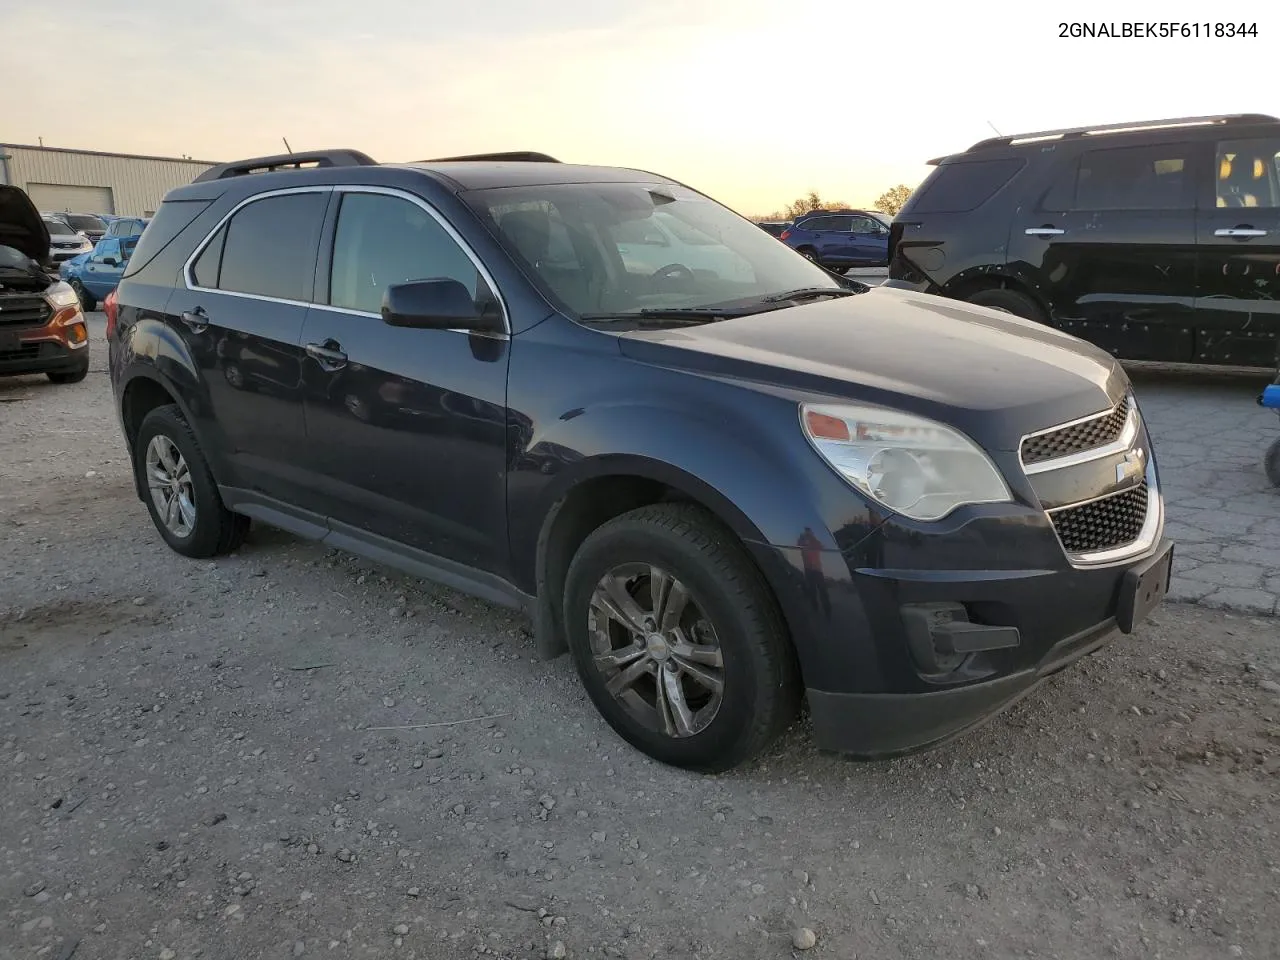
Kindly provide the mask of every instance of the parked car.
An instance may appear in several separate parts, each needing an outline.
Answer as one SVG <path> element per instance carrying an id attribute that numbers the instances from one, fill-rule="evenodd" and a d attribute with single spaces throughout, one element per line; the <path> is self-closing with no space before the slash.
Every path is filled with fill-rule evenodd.
<path id="1" fill-rule="evenodd" d="M 46 253 L 46 261 L 56 266 L 78 255 L 90 252 L 93 248 L 93 242 L 75 230 L 66 220 L 53 216 L 42 216 L 42 220 L 50 239 L 49 247 Z"/>
<path id="2" fill-rule="evenodd" d="M 791 225 L 780 234 L 780 239 L 807 258 L 829 269 L 841 271 L 854 267 L 883 266 L 887 263 L 889 228 L 875 212 L 856 210 L 817 211 L 795 219 Z"/>
<path id="3" fill-rule="evenodd" d="M 82 310 L 93 311 L 109 292 L 115 288 L 139 239 L 139 234 L 125 237 L 106 236 L 91 250 L 62 263 L 59 268 L 60 277 L 67 282 L 77 294 Z"/>
<path id="4" fill-rule="evenodd" d="M 113 218 L 110 222 L 104 236 L 122 239 L 141 236 L 151 218 L 122 216 Z"/>
<path id="5" fill-rule="evenodd" d="M 101 217 L 91 214 L 81 214 L 65 212 L 52 212 L 44 215 L 59 219 L 65 222 L 76 231 L 95 243 L 105 235 L 107 228 L 107 224 Z"/>
<path id="6" fill-rule="evenodd" d="M 0 185 L 0 375 L 45 374 L 55 383 L 66 384 L 82 381 L 88 372 L 89 354 L 87 327 L 73 291 L 44 268 L 50 249 L 49 227 L 24 191 L 13 185 Z"/>
<path id="7" fill-rule="evenodd" d="M 963 152 L 933 161 L 935 170 L 912 195 L 894 222 L 889 284 L 997 308 L 1069 332 L 1127 360 L 1274 367 L 1280 329 L 1280 119 L 1252 114 L 1186 118 L 1050 131 L 987 139 Z"/>
<path id="8" fill-rule="evenodd" d="M 773 237 L 780 237 L 783 232 L 791 226 L 791 221 L 761 221 L 756 224 Z"/>
<path id="9" fill-rule="evenodd" d="M 483 158 L 384 166 L 355 151 L 325 151 L 220 164 L 167 196 L 106 305 L 111 384 L 139 495 L 164 543 L 186 557 L 210 557 L 235 548 L 255 519 L 530 613 L 542 655 L 570 652 L 592 701 L 622 738 L 661 761 L 702 770 L 726 769 L 759 752 L 793 720 L 805 695 L 819 746 L 869 757 L 929 747 L 975 725 L 1120 630 L 1131 632 L 1167 590 L 1172 546 L 1163 538 L 1164 508 L 1152 444 L 1123 368 L 1097 347 L 1005 313 L 834 277 L 719 204 L 676 181 L 634 170 Z M 651 229 L 659 213 L 715 240 L 752 267 L 749 277 L 679 264 L 626 267 L 617 232 Z"/>

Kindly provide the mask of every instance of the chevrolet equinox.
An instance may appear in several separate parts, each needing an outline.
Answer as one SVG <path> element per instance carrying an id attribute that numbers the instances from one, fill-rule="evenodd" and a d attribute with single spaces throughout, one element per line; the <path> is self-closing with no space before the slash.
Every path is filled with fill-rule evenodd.
<path id="1" fill-rule="evenodd" d="M 756 754 L 791 723 L 806 699 L 819 747 L 869 758 L 935 745 L 981 722 L 1120 630 L 1130 633 L 1166 592 L 1172 553 L 1149 435 L 1125 374 L 1112 356 L 1071 336 L 1006 313 L 911 291 L 872 288 L 828 272 L 699 192 L 652 172 L 565 164 L 538 153 L 510 153 L 385 166 L 354 150 L 337 150 L 224 163 L 168 194 L 106 306 L 112 387 L 140 496 L 166 544 L 190 558 L 233 551 L 253 519 L 529 613 L 541 656 L 570 652 L 592 702 L 621 737 L 658 760 L 703 771 L 725 770 Z"/>

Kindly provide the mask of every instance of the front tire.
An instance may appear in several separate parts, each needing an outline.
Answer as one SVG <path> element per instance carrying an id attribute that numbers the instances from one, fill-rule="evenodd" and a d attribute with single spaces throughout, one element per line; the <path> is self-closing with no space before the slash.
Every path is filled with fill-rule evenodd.
<path id="1" fill-rule="evenodd" d="M 53 383 L 59 385 L 68 385 L 77 383 L 82 381 L 86 378 L 89 368 L 87 361 L 83 366 L 70 371 L 48 372 L 47 375 L 49 380 Z"/>
<path id="2" fill-rule="evenodd" d="M 156 528 L 170 548 L 187 557 L 206 558 L 228 553 L 243 542 L 249 526 L 248 518 L 228 511 L 221 499 L 214 479 L 192 429 L 175 404 L 153 408 L 142 421 L 134 446 L 135 475 Z"/>
<path id="3" fill-rule="evenodd" d="M 83 312 L 91 312 L 95 310 L 97 306 L 97 302 L 93 296 L 84 288 L 80 280 L 74 278 L 69 284 L 77 295 Z"/>
<path id="4" fill-rule="evenodd" d="M 797 715 L 801 690 L 798 667 L 778 607 L 763 579 L 735 538 L 704 510 L 689 504 L 661 504 L 637 509 L 609 521 L 586 538 L 569 566 L 562 617 L 578 673 L 596 707 L 621 738 L 660 762 L 704 772 L 721 772 L 753 758 L 781 734 Z"/>

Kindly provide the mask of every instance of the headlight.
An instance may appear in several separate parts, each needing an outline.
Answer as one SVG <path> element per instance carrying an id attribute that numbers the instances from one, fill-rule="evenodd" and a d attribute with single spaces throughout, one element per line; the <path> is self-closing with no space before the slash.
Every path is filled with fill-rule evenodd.
<path id="1" fill-rule="evenodd" d="M 940 520 L 963 504 L 1008 502 L 1012 498 L 1004 479 L 984 451 L 958 431 L 930 420 L 882 408 L 840 404 L 831 405 L 801 404 L 801 421 L 806 435 L 820 455 L 852 485 L 878 503 L 894 511 L 920 521 Z"/>
<path id="2" fill-rule="evenodd" d="M 59 308 L 79 305 L 79 299 L 76 293 L 67 283 L 60 281 L 49 288 L 44 295 L 53 308 Z"/>

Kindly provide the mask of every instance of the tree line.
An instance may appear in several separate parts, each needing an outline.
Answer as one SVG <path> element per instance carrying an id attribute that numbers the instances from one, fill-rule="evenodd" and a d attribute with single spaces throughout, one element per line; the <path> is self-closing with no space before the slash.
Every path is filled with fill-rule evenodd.
<path id="1" fill-rule="evenodd" d="M 791 221 L 801 216 L 814 212 L 828 210 L 849 209 L 851 205 L 843 201 L 824 201 L 816 191 L 811 191 L 806 195 L 801 197 L 781 209 L 755 219 L 763 221 Z M 897 214 L 911 194 L 912 188 L 904 184 L 898 184 L 885 191 L 875 202 L 874 209 L 891 215 Z"/>

